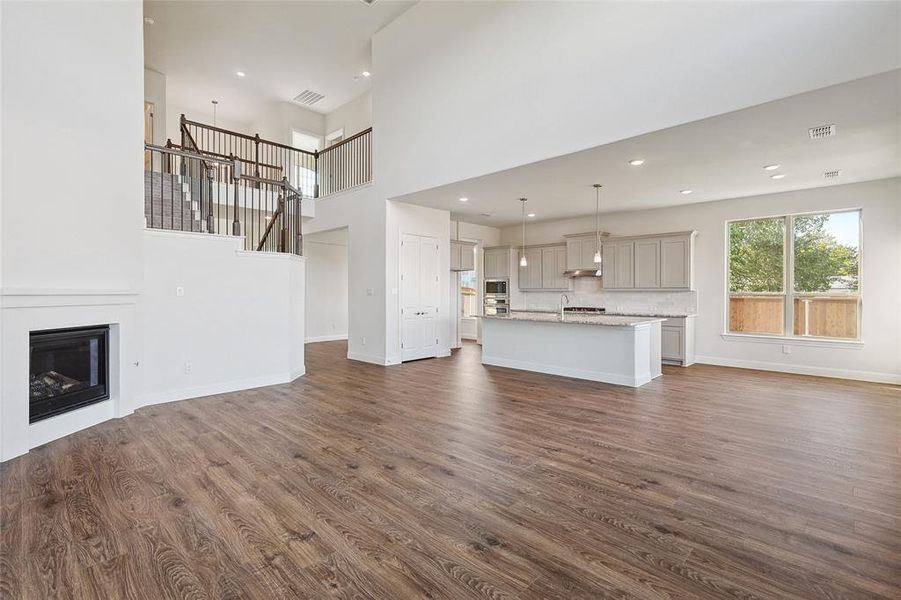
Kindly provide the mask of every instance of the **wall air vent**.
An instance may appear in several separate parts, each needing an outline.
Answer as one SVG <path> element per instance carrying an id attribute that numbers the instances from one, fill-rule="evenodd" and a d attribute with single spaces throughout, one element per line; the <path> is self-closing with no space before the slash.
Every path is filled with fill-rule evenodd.
<path id="1" fill-rule="evenodd" d="M 293 98 L 293 102 L 306 106 L 310 106 L 322 100 L 325 96 L 316 92 L 309 90 L 305 90 Z"/>
<path id="2" fill-rule="evenodd" d="M 810 138 L 815 140 L 835 136 L 836 134 L 836 124 L 830 124 L 828 125 L 823 125 L 811 128 L 808 130 Z"/>
<path id="3" fill-rule="evenodd" d="M 824 172 L 824 177 L 825 179 L 829 179 L 838 178 L 841 174 L 841 170 L 828 170 Z"/>

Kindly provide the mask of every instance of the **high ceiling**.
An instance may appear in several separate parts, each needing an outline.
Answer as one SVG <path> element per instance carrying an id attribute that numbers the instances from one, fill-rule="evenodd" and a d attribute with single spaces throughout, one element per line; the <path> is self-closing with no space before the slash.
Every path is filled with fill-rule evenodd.
<path id="1" fill-rule="evenodd" d="M 656 208 L 901 176 L 901 70 L 896 70 L 578 152 L 396 198 L 403 201 L 451 211 L 457 220 L 497 227 L 517 223 L 522 213 L 518 197 L 527 197 L 535 221 L 567 218 L 594 213 L 594 182 L 602 183 L 602 212 Z M 807 129 L 826 124 L 836 124 L 836 136 L 812 141 Z M 826 179 L 824 171 L 841 170 L 838 177 Z M 631 159 L 644 159 L 642 166 L 629 165 Z M 777 170 L 763 170 L 764 165 L 780 164 Z M 770 178 L 781 173 L 785 178 Z"/>
<path id="2" fill-rule="evenodd" d="M 308 2 L 239 2 L 151 1 L 144 3 L 144 15 L 155 22 L 144 27 L 145 65 L 168 76 L 168 101 L 180 107 L 202 111 L 209 110 L 211 98 L 219 101 L 218 111 L 223 118 L 244 122 L 263 102 L 290 101 L 301 92 L 308 89 L 326 96 L 309 109 L 326 114 L 370 89 L 371 81 L 360 74 L 370 69 L 370 46 L 372 35 L 413 5 L 411 1 L 381 0 L 371 5 L 358 1 Z M 246 73 L 244 78 L 236 76 L 237 70 Z"/>

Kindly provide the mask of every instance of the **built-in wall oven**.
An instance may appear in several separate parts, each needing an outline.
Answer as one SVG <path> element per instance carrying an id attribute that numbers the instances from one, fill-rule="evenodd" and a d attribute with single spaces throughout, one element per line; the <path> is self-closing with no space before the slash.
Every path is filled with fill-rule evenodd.
<path id="1" fill-rule="evenodd" d="M 484 286 L 483 314 L 487 316 L 505 316 L 509 314 L 509 302 L 508 293 L 509 279 L 486 279 Z"/>

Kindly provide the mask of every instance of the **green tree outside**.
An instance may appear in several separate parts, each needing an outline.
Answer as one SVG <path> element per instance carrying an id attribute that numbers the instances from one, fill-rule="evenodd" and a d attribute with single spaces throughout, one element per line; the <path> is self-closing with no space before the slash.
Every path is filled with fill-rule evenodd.
<path id="1" fill-rule="evenodd" d="M 836 288 L 857 291 L 859 283 L 859 251 L 856 247 L 839 243 L 826 229 L 829 214 L 799 216 L 794 218 L 794 289 L 800 292 L 826 292 Z M 769 218 L 730 223 L 729 230 L 730 260 L 730 292 L 784 292 L 784 270 L 785 218 Z"/>

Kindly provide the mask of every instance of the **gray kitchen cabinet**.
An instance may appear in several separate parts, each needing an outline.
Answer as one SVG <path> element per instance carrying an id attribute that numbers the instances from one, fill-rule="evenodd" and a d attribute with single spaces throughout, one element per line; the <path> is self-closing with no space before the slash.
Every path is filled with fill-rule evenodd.
<path id="1" fill-rule="evenodd" d="M 617 242 L 602 243 L 603 272 L 603 288 L 608 289 L 634 289 L 634 253 L 635 245 L 633 241 L 617 241 Z"/>
<path id="2" fill-rule="evenodd" d="M 461 247 L 456 241 L 451 241 L 450 246 L 450 271 L 461 271 L 462 251 Z"/>
<path id="3" fill-rule="evenodd" d="M 568 290 L 570 286 L 568 278 L 563 274 L 566 269 L 566 245 L 555 245 L 551 246 L 526 247 L 525 254 L 528 263 L 526 267 L 519 267 L 519 275 L 518 288 L 523 291 L 556 290 Z"/>
<path id="4" fill-rule="evenodd" d="M 498 279 L 510 277 L 510 265 L 511 249 L 508 247 L 491 247 L 484 250 L 484 279 Z"/>
<path id="5" fill-rule="evenodd" d="M 660 276 L 659 287 L 670 289 L 692 288 L 692 282 L 692 235 L 660 239 Z"/>
<path id="6" fill-rule="evenodd" d="M 694 344 L 695 340 L 694 325 L 694 317 L 667 318 L 661 325 L 661 357 L 664 363 L 686 366 L 693 364 L 695 360 Z"/>
<path id="7" fill-rule="evenodd" d="M 661 344 L 662 342 L 661 352 L 663 360 L 674 361 L 681 361 L 683 357 L 683 339 L 684 329 L 681 327 L 661 326 Z"/>
<path id="8" fill-rule="evenodd" d="M 661 241 L 658 239 L 643 239 L 634 241 L 634 288 L 659 288 L 661 280 L 661 262 L 660 258 L 661 250 Z"/>
<path id="9" fill-rule="evenodd" d="M 474 250 L 475 244 L 468 242 L 464 242 L 452 240 L 450 243 L 450 271 L 470 271 L 475 269 L 475 265 Z"/>
<path id="10" fill-rule="evenodd" d="M 594 256 L 597 250 L 597 240 L 596 235 L 588 235 L 568 238 L 566 244 L 566 270 L 580 270 L 596 268 L 594 261 Z"/>
<path id="11" fill-rule="evenodd" d="M 633 236 L 605 241 L 602 246 L 603 259 L 603 285 L 604 289 L 665 290 L 690 290 L 693 286 L 693 242 L 696 231 L 668 234 L 644 236 Z"/>

